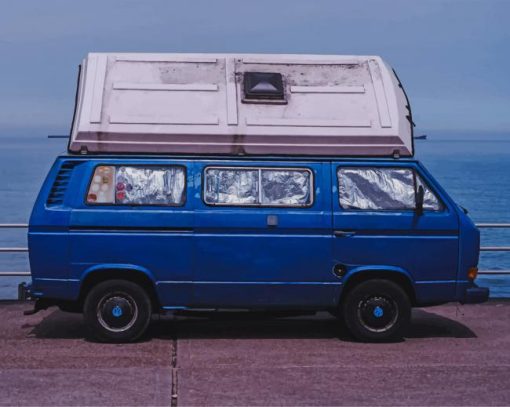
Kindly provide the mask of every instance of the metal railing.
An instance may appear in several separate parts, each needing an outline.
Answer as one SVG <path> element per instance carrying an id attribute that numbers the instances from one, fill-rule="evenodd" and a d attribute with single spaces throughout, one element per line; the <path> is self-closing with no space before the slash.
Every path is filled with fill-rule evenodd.
<path id="1" fill-rule="evenodd" d="M 497 229 L 501 228 L 510 229 L 510 223 L 477 223 L 476 226 L 481 229 L 490 229 L 492 228 Z M 479 251 L 486 252 L 510 252 L 510 246 L 481 246 Z M 0 253 L 19 253 L 28 252 L 28 247 L 0 247 Z M 0 277 L 30 276 L 31 272 L 19 271 L 11 271 L 1 272 L 0 270 Z M 478 273 L 481 275 L 510 275 L 510 270 L 482 270 Z M 28 224 L 7 223 L 5 224 L 0 224 L 0 229 L 23 229 L 28 228 Z"/>
<path id="2" fill-rule="evenodd" d="M 27 271 L 0 271 L 0 277 L 27 277 L 31 276 L 31 273 Z M 17 253 L 28 252 L 28 247 L 0 247 L 0 253 Z M 5 224 L 0 224 L 0 229 L 24 229 L 28 228 L 28 224 L 7 223 Z"/>
<path id="3" fill-rule="evenodd" d="M 499 229 L 501 228 L 510 229 L 510 223 L 477 223 L 476 226 L 480 229 Z M 481 246 L 480 249 L 481 252 L 510 252 L 510 246 Z M 510 275 L 510 270 L 483 270 L 479 271 L 479 275 Z"/>
<path id="4" fill-rule="evenodd" d="M 510 251 L 510 246 L 481 246 L 479 251 L 496 252 L 506 252 Z M 479 223 L 475 225 L 480 229 L 483 228 L 510 228 L 510 223 Z M 510 270 L 506 272 L 510 274 Z"/>

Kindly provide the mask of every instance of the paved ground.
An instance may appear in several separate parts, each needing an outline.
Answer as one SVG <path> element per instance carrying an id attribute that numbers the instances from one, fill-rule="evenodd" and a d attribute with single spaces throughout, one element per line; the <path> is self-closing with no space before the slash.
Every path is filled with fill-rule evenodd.
<path id="1" fill-rule="evenodd" d="M 312 405 L 510 405 L 510 302 L 491 302 L 487 304 L 466 306 L 447 305 L 414 311 L 412 326 L 404 342 L 389 344 L 362 344 L 352 341 L 327 314 L 305 317 L 280 319 L 234 314 L 219 314 L 212 318 L 170 317 L 153 324 L 146 339 L 141 343 L 126 345 L 93 344 L 85 339 L 81 317 L 51 309 L 32 316 L 21 315 L 30 305 L 18 303 L 0 303 L 0 405 Z"/>

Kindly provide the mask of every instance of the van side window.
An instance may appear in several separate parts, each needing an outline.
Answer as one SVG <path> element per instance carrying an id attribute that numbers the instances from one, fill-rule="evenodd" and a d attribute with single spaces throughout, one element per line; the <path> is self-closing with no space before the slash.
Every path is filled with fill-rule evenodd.
<path id="1" fill-rule="evenodd" d="M 166 166 L 162 167 L 154 166 L 97 166 L 95 170 L 88 191 L 86 201 L 89 204 L 141 205 L 179 206 L 184 204 L 185 174 L 184 166 Z"/>
<path id="2" fill-rule="evenodd" d="M 416 206 L 416 192 L 419 186 L 424 187 L 424 210 L 439 211 L 443 209 L 442 203 L 421 178 L 413 169 L 403 168 L 392 168 L 344 167 L 337 170 L 340 205 L 343 209 L 362 210 L 414 210 Z"/>
<path id="3" fill-rule="evenodd" d="M 210 167 L 205 170 L 204 197 L 205 203 L 215 205 L 269 206 L 302 207 L 311 205 L 313 200 L 312 193 L 312 175 L 311 170 L 307 169 L 267 168 L 219 167 Z"/>

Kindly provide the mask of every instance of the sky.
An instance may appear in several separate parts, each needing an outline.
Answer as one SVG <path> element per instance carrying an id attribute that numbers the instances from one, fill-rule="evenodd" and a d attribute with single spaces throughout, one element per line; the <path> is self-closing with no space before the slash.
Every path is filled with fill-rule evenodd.
<path id="1" fill-rule="evenodd" d="M 380 55 L 395 68 L 408 93 L 418 130 L 510 133 L 510 23 L 510 0 L 373 0 L 344 1 L 336 0 L 189 0 L 185 1 L 157 0 L 0 0 L 0 134 L 66 134 L 72 118 L 78 64 L 88 52 L 224 52 L 345 54 Z"/>

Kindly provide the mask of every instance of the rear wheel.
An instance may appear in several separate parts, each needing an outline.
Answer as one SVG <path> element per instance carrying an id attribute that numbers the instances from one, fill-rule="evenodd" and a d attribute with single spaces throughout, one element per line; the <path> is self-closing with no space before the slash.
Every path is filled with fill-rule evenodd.
<path id="1" fill-rule="evenodd" d="M 107 280 L 93 287 L 86 297 L 84 305 L 84 318 L 89 331 L 95 339 L 104 342 L 129 342 L 134 341 L 144 334 L 149 324 L 152 310 L 149 296 L 145 290 L 134 282 L 123 280 Z"/>
<path id="2" fill-rule="evenodd" d="M 395 340 L 401 338 L 410 320 L 411 312 L 411 304 L 408 295 L 399 285 L 391 281 L 382 279 L 374 279 L 359 283 L 348 292 L 342 303 L 342 315 L 346 325 L 353 336 L 362 341 L 380 341 Z"/>

